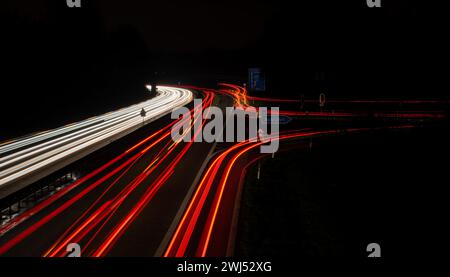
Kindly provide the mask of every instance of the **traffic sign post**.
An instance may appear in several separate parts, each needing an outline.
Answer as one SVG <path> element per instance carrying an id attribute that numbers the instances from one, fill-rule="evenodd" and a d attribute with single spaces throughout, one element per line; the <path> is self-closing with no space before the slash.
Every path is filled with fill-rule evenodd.
<path id="1" fill-rule="evenodd" d="M 320 112 L 321 111 L 322 113 L 325 105 L 326 99 L 326 95 L 323 93 L 321 93 L 319 97 Z"/>

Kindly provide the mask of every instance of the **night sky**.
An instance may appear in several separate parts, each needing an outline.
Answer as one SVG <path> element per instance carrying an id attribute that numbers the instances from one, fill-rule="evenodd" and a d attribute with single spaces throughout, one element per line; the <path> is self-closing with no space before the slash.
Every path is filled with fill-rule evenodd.
<path id="1" fill-rule="evenodd" d="M 277 1 L 258 1 L 254 0 L 246 1 L 233 0 L 225 1 L 201 1 L 197 0 L 191 1 L 138 1 L 84 0 L 82 8 L 93 13 L 107 31 L 113 31 L 124 25 L 133 26 L 143 37 L 150 48 L 166 51 L 199 51 L 210 48 L 219 49 L 237 49 L 246 47 L 259 39 L 264 33 L 265 24 L 278 8 Z M 48 0 L 22 1 L 8 1 L 6 7 L 9 12 L 16 13 L 21 16 L 33 18 L 37 20 L 48 20 L 56 11 L 61 12 L 65 4 L 65 0 L 53 1 Z M 165 42 L 160 44 L 154 45 L 155 40 Z"/>
<path id="2" fill-rule="evenodd" d="M 139 101 L 147 96 L 143 84 L 154 79 L 164 83 L 185 83 L 212 86 L 221 81 L 245 83 L 248 67 L 262 67 L 267 76 L 268 94 L 292 98 L 304 94 L 308 97 L 315 97 L 324 90 L 331 98 L 448 98 L 448 41 L 446 37 L 448 22 L 445 9 L 417 0 L 383 1 L 382 9 L 369 9 L 364 0 L 273 1 L 239 0 L 217 1 L 139 1 L 83 0 L 81 9 L 68 9 L 64 0 L 7 0 L 0 9 L 0 31 L 2 38 L 2 50 L 3 94 L 1 117 L 10 113 L 14 106 L 19 104 L 34 115 L 24 115 L 15 122 L 10 121 L 3 123 L 7 130 L 13 130 L 15 126 L 58 126 L 60 118 L 66 118 L 69 122 Z"/>
<path id="3" fill-rule="evenodd" d="M 32 1 L 18 0 L 7 0 L 2 8 L 6 13 L 29 18 L 36 21 L 45 21 L 71 12 L 73 21 L 86 20 L 86 14 L 96 19 L 87 19 L 94 21 L 110 32 L 124 25 L 132 26 L 142 35 L 149 47 L 165 51 L 175 50 L 180 52 L 199 51 L 210 48 L 232 50 L 246 48 L 272 34 L 266 31 L 275 28 L 277 33 L 293 32 L 290 35 L 302 35 L 314 32 L 318 35 L 337 27 L 348 30 L 337 30 L 357 35 L 367 25 L 367 32 L 374 31 L 373 26 L 378 25 L 379 31 L 390 31 L 385 27 L 399 28 L 407 32 L 420 30 L 411 28 L 410 24 L 428 25 L 439 19 L 431 17 L 438 11 L 426 11 L 424 1 L 410 0 L 384 1 L 382 9 L 368 9 L 365 0 L 353 0 L 349 1 L 329 0 L 302 1 L 302 4 L 283 0 L 279 1 L 271 0 L 260 1 L 254 0 L 238 0 L 218 1 L 196 0 L 191 1 L 155 0 L 150 1 L 134 0 L 129 1 L 107 0 L 83 0 L 83 10 L 67 10 L 64 0 L 36 0 Z M 165 42 L 157 45 L 153 44 L 155 40 Z"/>

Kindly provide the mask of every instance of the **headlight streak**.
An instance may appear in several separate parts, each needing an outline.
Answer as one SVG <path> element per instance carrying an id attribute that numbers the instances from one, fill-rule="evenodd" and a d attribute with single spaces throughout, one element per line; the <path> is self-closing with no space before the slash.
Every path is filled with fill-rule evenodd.
<path id="1" fill-rule="evenodd" d="M 0 228 L 0 236 L 8 231 L 44 209 L 71 191 L 76 187 L 102 172 L 128 155 L 133 151 L 154 139 L 157 139 L 155 141 L 143 150 L 134 155 L 97 181 L 86 188 L 74 197 L 46 216 L 41 219 L 35 224 L 26 229 L 21 233 L 0 247 L 0 255 L 4 254 L 8 250 L 45 224 L 101 184 L 125 168 L 129 165 L 134 163 L 154 146 L 161 142 L 165 138 L 170 137 L 170 128 L 180 120 L 176 120 L 159 131 L 151 135 L 101 167 L 80 179 L 73 184 L 60 191 L 31 209 L 15 218 L 13 221 Z"/>
<path id="2" fill-rule="evenodd" d="M 140 185 L 153 170 L 159 167 L 169 156 L 174 150 L 173 146 L 175 143 L 170 140 L 163 148 L 146 169 L 142 172 L 118 194 L 112 199 L 108 201 L 110 206 L 108 209 L 102 210 L 100 214 L 93 214 L 97 217 L 94 221 L 90 216 L 86 218 L 84 223 L 79 222 L 90 213 L 106 193 L 105 191 L 96 201 L 60 238 L 44 255 L 48 257 L 64 256 L 66 254 L 64 248 L 67 243 L 80 240 L 93 230 L 99 224 L 103 221 L 103 222 L 87 243 L 83 247 L 83 251 L 84 253 L 94 239 L 128 196 Z M 108 239 L 103 251 L 106 251 L 111 245 L 120 232 L 116 232 L 113 239 L 109 240 Z M 202 105 L 209 105 L 212 100 L 211 95 L 207 95 Z M 166 131 L 164 138 L 168 137 L 170 131 Z M 157 184 L 162 185 L 166 179 L 162 178 L 164 180 Z M 156 185 L 151 185 L 148 189 L 152 189 Z M 75 230 L 76 225 L 81 225 Z M 111 188 L 113 184 L 111 184 L 107 191 Z M 176 121 L 170 125 L 176 124 Z M 155 161 L 158 164 L 154 165 Z M 166 177 L 170 176 L 169 173 Z"/>
<path id="3" fill-rule="evenodd" d="M 40 218 L 4 244 L 0 246 L 0 255 L 2 255 L 101 185 L 106 184 L 101 193 L 42 255 L 46 257 L 62 257 L 66 255 L 65 246 L 70 243 L 82 242 L 84 256 L 102 257 L 107 256 L 129 227 L 149 204 L 160 189 L 169 182 L 181 160 L 185 157 L 195 140 L 188 142 L 170 140 L 170 128 L 192 118 L 176 120 L 159 131 L 142 140 L 115 158 L 55 194 L 0 228 L 0 236 L 40 212 L 92 178 L 100 178 Z M 224 251 L 220 242 L 224 236 L 219 230 L 228 228 L 217 223 L 227 217 L 224 213 L 236 200 L 229 196 L 234 188 L 230 177 L 235 170 L 240 170 L 241 179 L 250 162 L 243 169 L 235 167 L 240 158 L 266 142 L 256 141 L 245 141 L 233 145 L 219 153 L 206 168 L 175 229 L 163 254 L 164 257 L 182 257 L 193 255 L 202 257 L 213 256 Z M 78 123 L 71 124 L 55 130 L 47 131 L 17 140 L 0 144 L 0 155 L 8 154 L 0 157 L 0 187 L 5 179 L 18 174 L 14 167 L 27 164 L 30 173 L 46 165 L 38 158 L 48 155 L 44 160 L 49 163 L 54 162 L 93 143 L 103 140 L 115 132 L 121 132 L 133 125 L 143 124 L 139 115 L 142 105 L 138 104 L 121 110 L 121 114 L 113 112 Z M 273 99 L 249 96 L 245 88 L 229 84 L 219 84 L 225 88 L 214 92 L 232 96 L 235 107 L 242 108 L 250 107 L 248 100 L 294 103 L 298 100 Z M 444 112 L 402 111 L 401 113 L 389 112 L 373 112 L 371 116 L 384 118 L 421 119 L 439 119 L 445 117 Z M 273 134 L 273 140 L 290 140 L 337 134 L 338 130 L 322 130 L 303 129 Z M 109 198 L 107 195 L 141 158 L 155 147 L 162 148 L 147 162 L 142 170 Z M 281 110 L 279 114 L 296 117 L 341 117 L 345 118 L 368 117 L 368 113 L 328 112 L 302 112 Z M 146 119 L 166 111 L 166 107 L 161 104 L 165 97 L 171 98 L 170 103 L 177 100 L 173 98 L 173 91 L 183 92 L 190 88 L 185 86 L 181 88 L 159 87 L 158 103 L 149 104 L 156 113 L 147 113 Z M 138 187 L 144 187 L 138 199 L 124 215 L 119 217 L 117 212 L 122 205 Z M 343 130 L 348 133 L 389 128 L 395 129 L 414 128 L 414 124 L 371 128 L 350 128 Z M 190 110 L 194 117 L 189 129 L 185 130 L 184 136 L 194 129 L 194 137 L 201 135 L 193 126 L 200 121 L 202 126 L 207 122 L 194 113 L 198 106 Z M 213 90 L 204 90 L 204 99 L 200 106 L 205 107 L 211 106 L 214 98 Z M 398 104 L 398 101 L 378 101 L 327 101 L 338 103 Z M 404 104 L 442 104 L 442 101 L 400 101 Z M 183 95 L 179 101 L 191 101 L 193 95 Z M 162 170 L 157 177 L 147 178 L 157 169 Z M 252 162 L 264 156 L 255 157 Z M 68 149 L 59 149 L 64 145 Z"/>
<path id="4" fill-rule="evenodd" d="M 101 257 L 106 255 L 133 221 L 142 211 L 148 204 L 160 188 L 170 177 L 181 160 L 193 144 L 195 142 L 191 141 L 185 145 L 181 151 L 164 170 L 165 172 L 156 178 L 156 180 L 149 186 L 144 194 L 128 214 L 110 233 L 104 243 L 91 255 L 94 257 Z M 209 92 L 207 95 L 208 100 L 204 106 L 205 108 L 211 105 L 213 100 L 213 95 Z M 201 118 L 201 114 L 194 120 L 201 120 L 203 126 L 207 122 Z M 200 129 L 195 132 L 194 137 L 200 136 Z M 190 128 L 193 128 L 195 122 L 193 122 Z"/>
<path id="5" fill-rule="evenodd" d="M 143 123 L 139 113 L 143 107 L 147 112 L 146 121 L 171 111 L 173 108 L 185 105 L 193 99 L 192 93 L 188 90 L 168 87 L 159 87 L 160 95 L 146 102 L 92 119 L 48 132 L 37 136 L 37 138 L 28 138 L 4 145 L 0 149 L 3 153 L 7 153 L 13 150 L 19 150 L 0 158 L 0 187 L 4 185 L 13 183 L 16 180 L 34 172 L 41 170 L 61 160 L 89 147 L 105 141 L 121 133 L 137 127 Z M 92 125 L 92 120 L 96 120 L 96 124 Z M 21 148 L 28 145 L 31 147 L 24 149 Z"/>

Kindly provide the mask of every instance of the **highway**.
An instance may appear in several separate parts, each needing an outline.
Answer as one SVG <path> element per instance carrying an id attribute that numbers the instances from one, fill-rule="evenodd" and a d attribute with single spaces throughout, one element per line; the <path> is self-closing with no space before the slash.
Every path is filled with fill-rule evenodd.
<path id="1" fill-rule="evenodd" d="M 182 214 L 174 226 L 172 234 L 161 255 L 165 257 L 216 257 L 233 256 L 234 242 L 237 220 L 236 208 L 239 204 L 239 197 L 242 186 L 242 180 L 245 169 L 266 155 L 258 153 L 258 147 L 265 143 L 248 140 L 226 147 L 211 159 L 188 203 L 184 206 Z M 280 151 L 285 151 L 293 148 L 307 148 L 310 139 L 330 139 L 341 134 L 350 135 L 357 133 L 384 130 L 400 131 L 418 127 L 425 120 L 441 120 L 447 115 L 442 111 L 415 111 L 391 112 L 384 110 L 385 101 L 374 101 L 370 104 L 383 105 L 375 115 L 382 120 L 377 127 L 359 127 L 360 123 L 355 121 L 355 118 L 361 118 L 368 119 L 368 113 L 348 111 L 344 112 L 304 112 L 281 110 L 279 114 L 293 116 L 300 118 L 345 119 L 348 123 L 339 129 L 325 121 L 321 122 L 320 127 L 315 126 L 310 128 L 296 129 L 291 127 L 272 138 L 283 142 Z M 233 99 L 234 106 L 238 108 L 246 108 L 251 107 L 250 102 L 251 98 L 247 96 L 247 92 L 243 87 L 227 84 L 222 84 L 223 88 L 219 93 L 228 96 Z M 419 104 L 442 104 L 442 102 L 430 102 L 426 101 Z M 281 102 L 265 98 L 263 102 Z M 338 102 L 348 104 L 348 101 Z M 411 104 L 417 104 L 416 100 Z M 368 125 L 364 121 L 362 125 Z M 294 102 L 288 100 L 284 102 Z"/>
<path id="2" fill-rule="evenodd" d="M 186 105 L 194 98 L 189 90 L 166 87 L 158 87 L 158 95 L 150 100 L 106 114 L 92 118 L 53 130 L 47 131 L 4 143 L 0 147 L 0 199 L 49 174 L 119 138 L 123 137 L 141 126 L 169 113 L 172 109 Z M 143 108 L 146 112 L 145 120 L 141 117 L 140 113 Z"/>
<path id="3" fill-rule="evenodd" d="M 172 125 L 181 120 L 173 121 L 167 118 L 162 118 L 168 124 L 157 130 L 143 128 L 146 134 L 140 141 L 133 142 L 128 149 L 97 169 L 81 178 L 74 183 L 28 211 L 20 215 L 0 229 L 0 240 L 8 242 L 0 247 L 0 253 L 16 256 L 46 256 L 50 257 L 66 255 L 65 248 L 67 241 L 78 241 L 83 247 L 83 253 L 89 256 L 122 255 L 153 255 L 168 230 L 163 227 L 173 222 L 169 212 L 178 213 L 179 204 L 189 188 L 199 168 L 197 163 L 190 164 L 186 159 L 190 155 L 196 156 L 200 160 L 210 152 L 211 144 L 186 143 L 179 141 L 172 141 L 170 134 Z M 160 232 L 152 230 L 145 241 L 138 241 L 134 244 L 119 238 L 128 237 L 137 226 L 138 233 L 150 228 L 155 229 L 163 228 Z M 147 214 L 146 219 L 158 221 L 157 225 L 137 224 L 130 225 L 143 212 Z M 205 108 L 213 103 L 213 94 L 204 91 L 205 96 L 201 106 Z M 159 204 L 151 205 L 148 210 L 143 210 L 150 202 Z M 130 236 L 135 239 L 146 236 L 141 235 Z M 192 124 L 201 119 L 197 115 Z M 166 216 L 161 216 L 161 205 Z M 34 245 L 31 249 L 27 246 L 30 244 Z M 193 107 L 192 112 L 200 107 Z M 160 203 L 162 196 L 164 201 Z"/>
<path id="4" fill-rule="evenodd" d="M 18 215 L 0 228 L 0 256 L 41 257 L 63 257 L 68 255 L 66 248 L 70 243 L 78 243 L 82 249 L 82 256 L 96 257 L 113 256 L 153 256 L 176 257 L 194 256 L 203 257 L 232 255 L 234 226 L 236 222 L 236 209 L 242 184 L 241 180 L 246 168 L 264 156 L 257 151 L 264 142 L 251 140 L 234 143 L 217 143 L 172 141 L 171 130 L 174 125 L 186 123 L 184 118 L 172 120 L 166 116 L 146 126 L 141 126 L 142 120 L 139 115 L 142 105 L 137 105 L 132 109 L 112 119 L 129 117 L 129 128 L 139 127 L 140 137 L 132 140 L 125 137 L 121 141 L 127 145 L 126 150 L 115 154 L 113 158 L 97 165 L 95 169 L 30 209 Z M 281 151 L 296 147 L 305 147 L 311 139 L 330 139 L 338 135 L 385 130 L 399 131 L 419 127 L 426 121 L 443 119 L 446 115 L 439 111 L 406 110 L 399 112 L 379 110 L 379 126 L 366 126 L 367 113 L 342 110 L 331 113 L 326 112 L 308 113 L 282 109 L 279 113 L 303 119 L 310 117 L 321 120 L 319 128 L 316 122 L 307 127 L 304 120 L 281 128 L 280 133 L 270 135 L 273 139 L 281 141 Z M 187 105 L 192 99 L 192 91 L 197 91 L 202 97 L 202 103 L 189 106 L 192 120 L 187 124 L 195 137 L 203 135 L 194 127 L 197 123 L 203 126 L 208 122 L 195 111 L 212 106 L 245 108 L 250 106 L 250 100 L 245 89 L 234 85 L 222 84 L 219 90 L 194 87 L 172 88 L 160 86 L 160 96 L 171 97 L 165 105 L 152 104 L 154 112 L 147 107 L 147 121 L 159 117 L 176 106 Z M 73 125 L 2 145 L 8 155 L 21 152 L 25 155 L 39 151 L 31 158 L 48 155 L 44 161 L 57 155 L 49 142 L 71 145 L 70 138 L 78 140 L 77 133 L 81 128 L 92 130 L 92 121 L 80 125 Z M 122 124 L 116 121 L 106 134 L 113 133 Z M 90 137 L 79 145 L 89 144 L 92 140 L 88 130 L 83 138 Z M 96 137 L 103 137 L 105 133 L 97 127 Z M 73 146 L 59 153 L 69 153 L 77 146 Z M 337 129 L 335 120 L 345 120 Z M 257 101 L 272 102 L 265 98 Z M 177 102 L 168 108 L 167 103 Z M 96 122 L 96 126 L 105 122 Z M 110 114 L 104 116 L 111 118 Z"/>

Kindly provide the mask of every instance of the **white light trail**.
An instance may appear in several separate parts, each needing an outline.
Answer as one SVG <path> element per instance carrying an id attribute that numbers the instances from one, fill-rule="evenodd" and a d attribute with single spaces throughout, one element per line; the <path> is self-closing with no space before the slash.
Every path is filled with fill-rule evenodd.
<path id="1" fill-rule="evenodd" d="M 0 146 L 0 187 L 10 184 L 28 175 L 38 172 L 56 164 L 65 158 L 75 155 L 80 151 L 93 148 L 103 142 L 117 139 L 142 126 L 143 122 L 140 113 L 143 107 L 146 112 L 144 124 L 171 112 L 174 109 L 185 105 L 193 100 L 193 93 L 187 89 L 159 86 L 157 96 L 149 100 L 132 106 L 55 129 L 39 133 L 26 137 L 6 142 Z"/>

